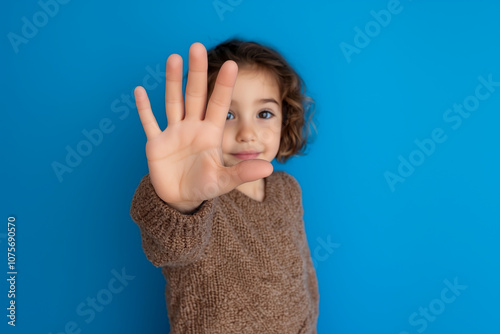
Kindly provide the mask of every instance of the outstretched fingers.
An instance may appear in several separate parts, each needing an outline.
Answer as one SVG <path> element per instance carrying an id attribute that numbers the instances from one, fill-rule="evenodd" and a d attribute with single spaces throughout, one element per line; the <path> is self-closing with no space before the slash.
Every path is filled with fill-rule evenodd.
<path id="1" fill-rule="evenodd" d="M 173 124 L 183 119 L 184 115 L 184 102 L 182 94 L 182 76 L 183 62 L 182 57 L 176 54 L 173 54 L 168 57 L 166 65 L 166 76 L 165 99 L 165 104 L 167 120 L 168 124 Z"/>
<path id="2" fill-rule="evenodd" d="M 218 74 L 211 97 L 208 103 L 205 119 L 211 122 L 223 130 L 228 112 L 230 107 L 232 94 L 238 71 L 238 67 L 235 61 L 229 60 L 224 63 L 221 67 Z"/>
<path id="3" fill-rule="evenodd" d="M 203 44 L 197 42 L 192 44 L 189 51 L 189 68 L 186 89 L 186 97 L 185 101 L 186 109 L 186 119 L 201 120 L 203 119 L 205 111 L 207 94 L 207 71 L 208 67 L 207 52 Z"/>
<path id="4" fill-rule="evenodd" d="M 135 100 L 140 119 L 142 124 L 148 140 L 155 137 L 161 133 L 160 129 L 153 113 L 151 109 L 151 105 L 146 92 L 144 88 L 140 86 L 137 86 L 134 91 Z"/>

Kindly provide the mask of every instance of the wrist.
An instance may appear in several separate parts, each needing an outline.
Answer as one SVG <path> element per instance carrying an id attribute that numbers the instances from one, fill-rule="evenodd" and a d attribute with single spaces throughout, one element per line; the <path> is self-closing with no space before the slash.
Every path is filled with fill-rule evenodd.
<path id="1" fill-rule="evenodd" d="M 192 214 L 196 212 L 203 203 L 203 201 L 199 201 L 201 202 L 180 202 L 174 203 L 166 202 L 169 206 L 184 214 Z"/>

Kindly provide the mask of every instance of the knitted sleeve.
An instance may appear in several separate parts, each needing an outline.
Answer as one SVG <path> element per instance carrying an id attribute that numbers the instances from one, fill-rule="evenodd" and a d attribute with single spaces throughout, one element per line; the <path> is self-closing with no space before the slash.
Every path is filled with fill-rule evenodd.
<path id="1" fill-rule="evenodd" d="M 310 294 L 312 301 L 312 305 L 314 309 L 314 314 L 316 315 L 316 319 L 319 312 L 319 290 L 317 278 L 315 269 L 312 262 L 306 239 L 306 245 L 307 249 L 306 253 L 310 255 L 306 257 L 307 265 L 308 289 L 309 287 Z"/>
<path id="2" fill-rule="evenodd" d="M 293 211 L 297 213 L 298 223 L 298 230 L 300 241 L 303 247 L 303 255 L 306 262 L 307 282 L 308 288 L 312 302 L 313 312 L 316 316 L 319 314 L 319 295 L 317 278 L 315 269 L 312 262 L 311 254 L 307 239 L 305 232 L 305 226 L 303 218 L 304 211 L 302 201 L 302 191 L 299 183 L 294 177 L 288 174 L 285 174 L 286 178 L 286 183 L 290 188 L 289 192 L 290 196 L 290 203 L 292 203 Z M 317 333 L 315 328 L 313 333 Z"/>
<path id="3" fill-rule="evenodd" d="M 211 230 L 216 198 L 203 202 L 196 212 L 192 214 L 184 214 L 171 207 L 157 195 L 151 182 L 149 174 L 144 176 L 134 194 L 131 205 L 130 214 L 134 222 L 139 226 L 142 239 L 142 244 L 146 257 L 157 267 L 186 264 L 197 260 L 202 254 L 211 236 Z"/>

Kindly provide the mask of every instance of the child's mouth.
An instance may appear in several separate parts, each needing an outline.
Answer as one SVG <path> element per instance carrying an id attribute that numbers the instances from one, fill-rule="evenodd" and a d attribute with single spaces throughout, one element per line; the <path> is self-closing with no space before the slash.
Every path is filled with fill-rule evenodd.
<path id="1" fill-rule="evenodd" d="M 260 153 L 258 152 L 239 152 L 241 153 L 236 153 L 232 155 L 241 160 L 256 159 L 257 157 Z"/>

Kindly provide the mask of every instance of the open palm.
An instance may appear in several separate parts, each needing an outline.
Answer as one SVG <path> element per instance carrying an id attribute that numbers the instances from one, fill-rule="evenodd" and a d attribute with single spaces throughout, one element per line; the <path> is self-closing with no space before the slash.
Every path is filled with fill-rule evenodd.
<path id="1" fill-rule="evenodd" d="M 146 153 L 151 181 L 159 198 L 179 209 L 189 210 L 197 207 L 202 201 L 213 198 L 228 192 L 243 183 L 252 181 L 271 175 L 273 167 L 268 161 L 258 159 L 243 161 L 234 166 L 225 167 L 222 152 L 222 141 L 224 128 L 238 69 L 237 64 L 233 61 L 226 61 L 220 69 L 211 97 L 207 106 L 207 71 L 208 65 L 206 49 L 201 43 L 194 43 L 189 50 L 189 68 L 185 104 L 182 95 L 182 58 L 176 53 L 167 58 L 165 103 L 168 126 L 164 131 L 160 129 L 153 113 L 145 89 L 139 86 L 135 90 L 135 99 L 141 122 L 147 137 Z"/>

